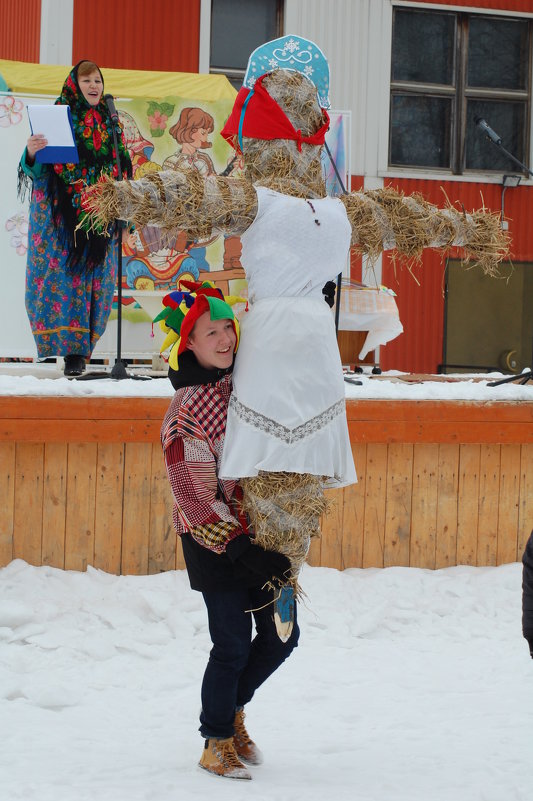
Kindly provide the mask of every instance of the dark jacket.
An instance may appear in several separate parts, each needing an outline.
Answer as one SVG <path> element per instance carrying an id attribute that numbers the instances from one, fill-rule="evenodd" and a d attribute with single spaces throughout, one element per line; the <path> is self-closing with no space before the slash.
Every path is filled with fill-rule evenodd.
<path id="1" fill-rule="evenodd" d="M 532 659 L 533 657 L 533 532 L 532 532 L 526 545 L 522 560 L 523 566 L 522 597 L 522 617 L 523 635 L 528 642 Z"/>

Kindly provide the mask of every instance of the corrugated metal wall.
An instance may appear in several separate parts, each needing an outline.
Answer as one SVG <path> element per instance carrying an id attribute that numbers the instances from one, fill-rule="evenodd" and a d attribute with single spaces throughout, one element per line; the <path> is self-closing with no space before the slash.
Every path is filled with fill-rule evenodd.
<path id="1" fill-rule="evenodd" d="M 383 368 L 428 373 L 434 373 L 442 360 L 444 305 L 444 261 L 440 255 L 431 251 L 424 251 L 421 266 L 414 268 L 414 272 L 419 281 L 418 285 L 405 266 L 395 268 L 389 255 L 384 254 L 382 278 L 384 284 L 396 291 L 399 311 L 405 333 L 381 350 L 381 363 Z M 467 211 L 479 209 L 484 206 L 499 213 L 501 207 L 501 196 L 502 188 L 500 184 L 490 184 L 412 179 L 388 179 L 385 183 L 408 194 L 418 192 L 435 205 L 442 206 L 446 199 L 442 189 L 451 202 L 460 201 Z M 533 240 L 530 233 L 533 216 L 533 200 L 530 187 L 508 188 L 505 193 L 505 217 L 508 221 L 512 242 L 511 259 L 516 262 L 533 261 Z"/>
<path id="2" fill-rule="evenodd" d="M 41 0 L 1 0 L 0 7 L 0 59 L 31 62 L 39 63 L 41 19 Z"/>
<path id="3" fill-rule="evenodd" d="M 371 10 L 371 0 L 322 0 L 285 0 L 284 30 L 286 34 L 294 34 L 305 37 L 319 45 L 328 60 L 330 69 L 330 96 L 333 109 L 352 110 L 351 155 L 351 166 L 354 173 L 367 172 L 369 155 L 366 149 L 367 142 L 370 148 L 377 146 L 376 137 L 367 131 L 368 122 L 373 116 L 359 113 L 378 99 L 368 96 L 368 74 L 382 68 L 385 61 L 375 42 L 369 35 L 369 27 L 379 29 L 382 17 L 391 16 L 391 9 L 373 0 Z"/>
<path id="4" fill-rule="evenodd" d="M 192 72 L 198 72 L 200 17 L 200 0 L 113 0 L 90 0 L 74 0 L 73 63 L 83 58 L 90 58 L 103 67 L 129 69 Z"/>

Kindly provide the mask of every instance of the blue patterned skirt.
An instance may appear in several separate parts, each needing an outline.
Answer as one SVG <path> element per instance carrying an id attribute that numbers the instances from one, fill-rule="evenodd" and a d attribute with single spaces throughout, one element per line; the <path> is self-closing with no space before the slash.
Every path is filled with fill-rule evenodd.
<path id="1" fill-rule="evenodd" d="M 63 246 L 52 219 L 51 208 L 46 196 L 47 178 L 35 178 L 30 207 L 25 303 L 39 358 L 78 354 L 88 359 L 105 329 L 111 311 L 115 286 L 118 257 L 116 239 L 111 242 L 105 261 L 90 271 L 76 274 L 67 268 L 67 252 Z"/>

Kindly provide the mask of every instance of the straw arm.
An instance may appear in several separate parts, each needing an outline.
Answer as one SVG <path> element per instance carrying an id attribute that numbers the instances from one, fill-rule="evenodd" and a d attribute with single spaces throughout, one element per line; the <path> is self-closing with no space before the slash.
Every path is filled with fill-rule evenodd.
<path id="1" fill-rule="evenodd" d="M 185 231 L 193 240 L 202 241 L 217 233 L 240 235 L 251 225 L 257 212 L 257 199 L 255 191 L 248 180 L 217 176 L 202 177 L 197 170 L 180 171 L 171 170 L 148 174 L 139 180 L 118 182 L 105 180 L 87 190 L 84 196 L 84 207 L 93 225 L 105 226 L 116 219 L 128 220 L 137 226 L 152 225 L 161 228 L 163 232 L 170 233 Z"/>
<path id="2" fill-rule="evenodd" d="M 420 195 L 406 196 L 390 188 L 360 192 L 354 192 L 340 197 L 352 227 L 352 246 L 372 259 L 376 258 L 385 250 L 394 249 L 398 255 L 411 259 L 419 259 L 424 248 L 436 248 L 444 252 L 455 245 L 463 249 L 463 263 L 476 261 L 487 274 L 497 274 L 499 263 L 509 255 L 509 236 L 501 227 L 500 215 L 483 208 L 468 214 L 448 204 L 445 208 L 439 208 L 429 203 Z"/>

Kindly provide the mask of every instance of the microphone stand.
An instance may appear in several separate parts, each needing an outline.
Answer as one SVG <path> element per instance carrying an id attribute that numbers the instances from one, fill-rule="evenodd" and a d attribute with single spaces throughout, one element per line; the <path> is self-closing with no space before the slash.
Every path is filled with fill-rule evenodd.
<path id="1" fill-rule="evenodd" d="M 126 225 L 124 220 L 116 219 L 117 231 L 117 280 L 118 284 L 117 295 L 117 342 L 115 363 L 110 373 L 104 372 L 89 372 L 77 377 L 77 380 L 90 380 L 104 378 L 119 380 L 130 378 L 136 380 L 151 380 L 151 376 L 129 374 L 121 357 L 122 337 L 122 249 L 123 231 Z M 118 171 L 117 181 L 122 181 L 123 179 L 118 142 L 117 131 L 119 124 L 118 115 L 109 110 L 112 125 L 113 141 L 115 153 L 115 161 Z"/>
<path id="2" fill-rule="evenodd" d="M 522 385 L 526 384 L 529 381 L 533 381 L 533 372 L 531 368 L 517 375 L 513 375 L 500 380 L 488 382 L 487 386 L 494 387 L 513 382 L 517 382 Z M 507 157 L 520 167 L 525 172 L 532 176 L 533 176 L 533 171 L 531 170 L 504 147 L 501 142 L 500 138 L 496 139 L 486 135 L 486 138 L 490 141 Z M 532 368 L 533 366 L 533 347 L 532 349 Z"/>
<path id="3" fill-rule="evenodd" d="M 342 273 L 339 273 L 337 277 L 337 289 L 335 311 L 335 329 L 338 333 L 340 312 L 340 301 L 342 277 Z M 331 163 L 340 186 L 344 194 L 348 194 L 334 160 L 328 145 L 326 141 L 324 141 L 324 147 Z"/>
<path id="4" fill-rule="evenodd" d="M 502 145 L 501 140 L 495 140 L 488 136 L 485 137 L 496 146 L 505 156 L 511 160 L 520 167 L 525 172 L 532 176 L 533 176 L 533 171 L 531 170 L 524 164 L 512 154 Z"/>

